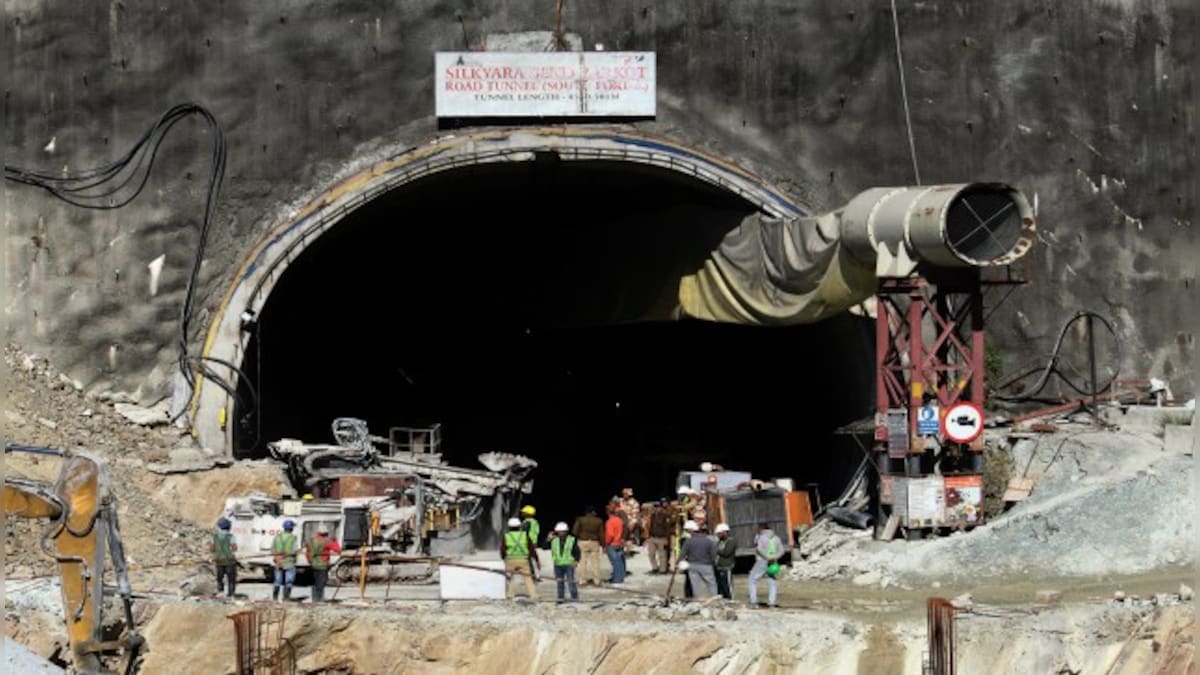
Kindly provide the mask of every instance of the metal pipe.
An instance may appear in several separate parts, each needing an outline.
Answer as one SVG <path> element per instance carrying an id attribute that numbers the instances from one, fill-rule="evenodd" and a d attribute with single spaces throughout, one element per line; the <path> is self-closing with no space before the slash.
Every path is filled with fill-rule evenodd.
<path id="1" fill-rule="evenodd" d="M 946 267 L 986 267 L 1007 265 L 1025 255 L 1034 243 L 1036 228 L 1033 211 L 1025 197 L 1016 189 L 1001 183 L 966 183 L 923 187 L 883 187 L 868 189 L 852 199 L 841 211 L 841 239 L 854 256 L 866 263 L 885 263 L 880 276 L 905 276 L 920 262 Z"/>

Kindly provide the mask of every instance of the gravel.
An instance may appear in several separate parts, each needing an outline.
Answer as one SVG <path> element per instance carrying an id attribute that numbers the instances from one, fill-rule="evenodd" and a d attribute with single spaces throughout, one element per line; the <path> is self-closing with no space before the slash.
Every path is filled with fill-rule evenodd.
<path id="1" fill-rule="evenodd" d="M 911 585 L 1031 575 L 1042 577 L 1088 577 L 1136 574 L 1172 566 L 1192 565 L 1193 509 L 1190 500 L 1193 458 L 1164 452 L 1161 440 L 1150 434 L 1100 430 L 1086 425 L 1064 423 L 1058 432 L 1030 438 L 992 439 L 1010 444 L 1018 473 L 1027 467 L 1036 484 L 1032 495 L 986 525 L 971 530 L 917 542 L 872 540 L 870 533 L 831 525 L 816 531 L 802 546 L 809 557 L 792 568 L 795 578 L 846 579 L 860 585 Z"/>

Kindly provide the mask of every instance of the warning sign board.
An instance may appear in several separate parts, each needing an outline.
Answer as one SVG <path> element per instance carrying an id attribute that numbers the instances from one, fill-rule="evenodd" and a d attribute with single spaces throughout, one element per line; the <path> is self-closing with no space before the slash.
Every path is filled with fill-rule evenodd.
<path id="1" fill-rule="evenodd" d="M 918 408 L 917 431 L 918 435 L 925 436 L 931 436 L 939 433 L 941 421 L 939 414 L 939 409 L 937 405 L 930 403 Z"/>
<path id="2" fill-rule="evenodd" d="M 945 520 L 948 525 L 975 525 L 982 521 L 983 495 L 983 481 L 981 475 L 967 475 L 965 476 L 948 476 L 944 477 L 945 491 Z"/>
<path id="3" fill-rule="evenodd" d="M 907 515 L 907 526 L 912 527 L 926 527 L 943 525 L 945 518 L 945 491 L 942 477 L 928 477 L 926 478 L 912 478 L 907 481 L 908 504 Z"/>
<path id="4" fill-rule="evenodd" d="M 982 409 L 973 403 L 969 402 L 959 402 L 948 409 L 942 421 L 942 431 L 949 440 L 959 443 L 969 443 L 979 437 L 983 430 L 984 416 Z"/>
<path id="5" fill-rule="evenodd" d="M 908 408 L 893 408 L 886 411 L 886 425 L 888 436 L 888 452 L 890 457 L 906 457 L 910 449 Z"/>

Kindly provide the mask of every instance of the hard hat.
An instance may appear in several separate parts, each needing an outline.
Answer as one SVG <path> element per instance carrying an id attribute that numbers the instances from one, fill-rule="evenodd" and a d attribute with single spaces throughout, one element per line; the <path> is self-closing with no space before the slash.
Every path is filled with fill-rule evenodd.
<path id="1" fill-rule="evenodd" d="M 227 518 L 221 517 L 217 522 L 218 528 L 224 530 L 230 529 L 231 523 Z"/>
<path id="2" fill-rule="evenodd" d="M 772 562 L 767 565 L 766 572 L 768 576 L 773 577 L 777 576 L 781 568 L 778 562 Z"/>
<path id="3" fill-rule="evenodd" d="M 283 529 L 287 531 L 293 530 L 295 524 L 293 520 L 288 519 L 283 522 Z"/>
<path id="4" fill-rule="evenodd" d="M 687 520 L 684 524 L 683 529 L 689 531 L 698 531 L 699 527 L 697 523 L 693 520 Z"/>
<path id="5" fill-rule="evenodd" d="M 568 525 L 564 522 L 558 522 L 553 529 L 557 532 L 567 532 L 569 529 Z"/>
<path id="6" fill-rule="evenodd" d="M 536 514 L 536 510 L 532 505 L 527 505 L 521 508 L 521 512 L 522 514 L 531 516 Z"/>
<path id="7" fill-rule="evenodd" d="M 719 533 L 728 532 L 730 531 L 730 527 L 725 523 L 718 523 L 715 528 L 715 532 L 719 534 Z"/>
<path id="8" fill-rule="evenodd" d="M 713 466 L 711 462 L 704 462 L 700 464 L 700 471 L 707 473 L 713 471 Z"/>
<path id="9" fill-rule="evenodd" d="M 689 486 L 685 485 L 677 487 L 677 494 L 681 495 L 685 494 L 689 494 L 693 491 Z"/>
<path id="10" fill-rule="evenodd" d="M 680 571 L 688 571 L 690 564 L 686 560 L 680 561 L 677 565 L 677 569 Z"/>
<path id="11" fill-rule="evenodd" d="M 514 517 L 507 520 L 507 526 L 510 528 L 521 528 L 521 523 L 519 519 Z"/>
<path id="12" fill-rule="evenodd" d="M 307 493 L 302 496 L 302 500 L 306 501 L 310 501 L 314 499 L 314 497 L 311 493 Z"/>
<path id="13" fill-rule="evenodd" d="M 329 530 L 326 524 L 322 524 L 318 526 L 316 531 L 318 535 L 319 534 L 325 535 L 329 534 Z"/>

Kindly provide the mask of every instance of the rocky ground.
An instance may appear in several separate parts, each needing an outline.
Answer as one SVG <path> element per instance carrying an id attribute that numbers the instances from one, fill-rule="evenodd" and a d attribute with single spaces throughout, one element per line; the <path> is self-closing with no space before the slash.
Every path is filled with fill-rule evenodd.
<path id="1" fill-rule="evenodd" d="M 117 498 L 120 525 L 134 581 L 156 586 L 178 578 L 180 569 L 206 557 L 208 533 L 227 496 L 255 490 L 279 494 L 279 468 L 265 463 L 245 462 L 188 473 L 172 473 L 173 458 L 196 451 L 190 437 L 177 428 L 166 424 L 145 426 L 133 423 L 116 410 L 129 403 L 118 396 L 88 395 L 44 360 L 25 354 L 11 345 L 4 354 L 8 373 L 2 416 L 6 441 L 26 445 L 90 451 L 105 459 L 112 492 Z M 40 553 L 39 541 L 49 523 L 8 517 L 5 522 L 5 578 L 17 580 L 56 574 L 54 563 Z M 5 454 L 5 474 L 54 483 L 62 464 L 60 459 L 20 453 Z"/>
<path id="2" fill-rule="evenodd" d="M 212 463 L 178 429 L 158 422 L 158 412 L 132 409 L 118 396 L 87 395 L 45 361 L 11 348 L 5 353 L 9 375 L 2 415 L 7 441 L 64 448 L 87 447 L 107 460 L 137 594 L 135 621 L 148 640 L 140 672 L 233 673 L 233 612 L 255 610 L 265 619 L 283 619 L 281 647 L 293 655 L 299 673 L 597 672 L 714 673 L 921 673 L 927 655 L 925 603 L 929 596 L 955 597 L 959 673 L 1194 673 L 1193 659 L 1191 449 L 1170 444 L 1161 425 L 1060 420 L 1047 434 L 989 430 L 989 441 L 1009 454 L 1018 473 L 1036 481 L 1031 495 L 982 528 L 918 542 L 876 542 L 866 532 L 823 523 L 806 538 L 796 562 L 780 585 L 781 611 L 747 609 L 744 575 L 734 579 L 740 602 L 662 603 L 669 579 L 646 574 L 644 555 L 630 561 L 635 573 L 624 590 L 584 588 L 580 604 L 438 601 L 435 587 L 396 590 L 389 600 L 355 601 L 350 593 L 328 606 L 198 597 L 208 530 L 227 496 L 256 490 L 277 494 L 283 488 L 278 467 L 256 462 Z M 5 524 L 5 634 L 39 657 L 63 663 L 66 643 L 55 570 L 36 545 L 46 523 L 8 518 Z M 5 471 L 51 482 L 57 477 L 58 460 L 15 455 L 7 457 Z M 544 597 L 552 594 L 552 582 L 542 582 Z"/>
<path id="3" fill-rule="evenodd" d="M 1011 454 L 1017 474 L 1034 480 L 1032 494 L 983 527 L 916 542 L 897 540 L 885 543 L 873 540 L 870 532 L 823 522 L 802 543 L 803 560 L 792 569 L 794 579 L 848 580 L 860 585 L 924 586 L 933 583 L 987 582 L 1015 578 L 1087 579 L 1140 574 L 1160 570 L 1191 572 L 1196 531 L 1191 496 L 1194 461 L 1191 452 L 1166 448 L 1160 431 L 1153 428 L 1105 428 L 1083 421 L 1060 421 L 1053 432 L 1035 433 L 989 430 L 989 440 Z"/>

